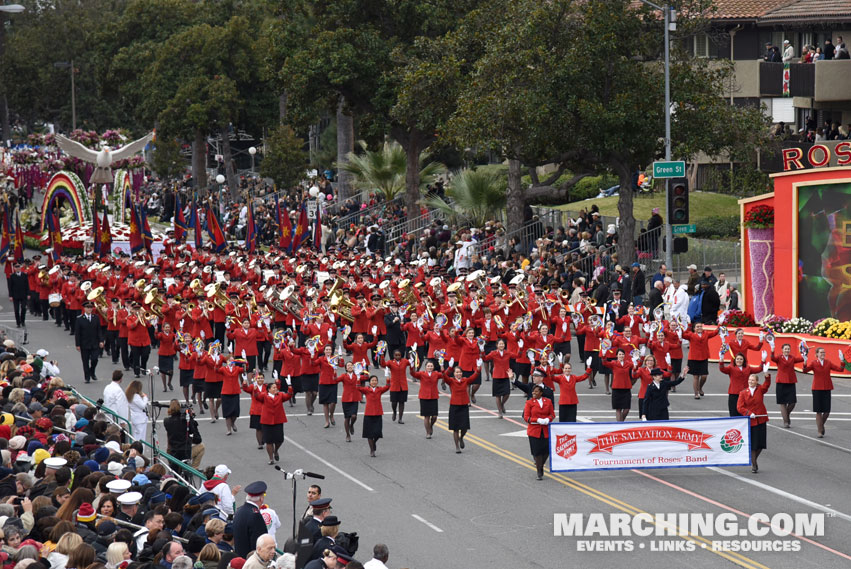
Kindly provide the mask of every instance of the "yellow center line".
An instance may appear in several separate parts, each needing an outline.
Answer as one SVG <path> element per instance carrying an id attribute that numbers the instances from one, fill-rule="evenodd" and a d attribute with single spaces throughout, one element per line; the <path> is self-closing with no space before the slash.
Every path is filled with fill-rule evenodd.
<path id="1" fill-rule="evenodd" d="M 596 500 L 607 504 L 618 510 L 632 515 L 647 514 L 651 516 L 650 524 L 657 525 L 651 514 L 585 484 L 567 477 L 562 474 L 545 471 L 545 476 L 549 477 Z M 700 536 L 683 531 L 677 526 L 673 526 L 677 531 L 677 536 L 698 546 L 702 543 L 708 545 L 704 550 L 718 555 L 742 567 L 750 569 L 769 569 L 767 566 L 735 552 L 720 551 L 712 548 L 712 541 Z M 518 455 L 480 437 L 467 433 L 465 440 L 532 471 L 536 470 L 534 463 L 529 459 Z M 451 432 L 445 422 L 438 421 L 434 424 L 446 432 Z"/>

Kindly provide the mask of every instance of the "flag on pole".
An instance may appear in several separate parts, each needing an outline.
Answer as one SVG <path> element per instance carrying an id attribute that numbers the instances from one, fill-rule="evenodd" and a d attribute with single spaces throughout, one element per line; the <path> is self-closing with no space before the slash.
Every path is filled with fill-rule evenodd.
<path id="1" fill-rule="evenodd" d="M 102 228 L 100 233 L 101 245 L 101 256 L 111 256 L 111 243 L 112 245 L 111 228 L 108 220 L 108 216 L 104 213 Z"/>
<path id="2" fill-rule="evenodd" d="M 279 236 L 279 247 L 285 250 L 289 248 L 290 246 L 292 234 L 292 225 L 288 211 L 281 209 L 280 204 L 276 194 L 276 215 L 278 224 Z"/>
<path id="3" fill-rule="evenodd" d="M 141 229 L 144 246 L 150 256 L 152 254 L 152 244 L 153 240 L 152 231 L 147 216 L 146 207 L 141 203 L 138 204 L 139 212 L 139 217 L 141 221 Z"/>
<path id="4" fill-rule="evenodd" d="M 246 229 L 245 248 L 250 253 L 255 253 L 257 246 L 257 229 L 253 211 L 253 204 L 249 204 L 248 208 Z"/>
<path id="5" fill-rule="evenodd" d="M 313 246 L 316 251 L 321 251 L 322 243 L 322 238 L 321 211 L 321 203 L 317 203 L 315 215 L 314 227 L 313 240 Z"/>
<path id="6" fill-rule="evenodd" d="M 306 205 L 302 203 L 299 216 L 291 244 L 291 252 L 293 255 L 308 237 L 309 225 L 307 215 Z"/>
<path id="7" fill-rule="evenodd" d="M 139 217 L 139 211 L 135 205 L 131 207 L 130 220 L 129 242 L 132 253 L 136 253 L 142 250 L 145 246 L 142 235 L 141 228 L 141 221 Z"/>
<path id="8" fill-rule="evenodd" d="M 47 214 L 48 232 L 48 236 L 50 243 L 51 252 L 49 257 L 53 263 L 56 263 L 59 259 L 62 253 L 62 242 L 58 216 L 55 211 L 51 211 Z"/>
<path id="9" fill-rule="evenodd" d="M 97 257 L 101 255 L 101 246 L 100 225 L 98 215 L 97 200 L 98 202 L 98 192 L 95 190 L 92 202 L 93 215 L 92 232 L 94 253 Z"/>
<path id="10" fill-rule="evenodd" d="M 222 230 L 215 212 L 211 205 L 208 204 L 206 210 L 206 220 L 207 230 L 211 240 L 212 240 L 214 249 L 217 253 L 223 251 L 227 246 L 227 241 Z"/>
<path id="11" fill-rule="evenodd" d="M 11 233 L 10 222 L 10 217 L 8 207 L 8 205 L 4 205 L 2 215 L 2 239 L 0 239 L 0 259 L 5 263 L 10 250 L 13 237 Z"/>
<path id="12" fill-rule="evenodd" d="M 189 226 L 186 221 L 180 200 L 179 193 L 175 193 L 175 199 L 174 230 L 174 238 L 177 243 L 183 242 L 185 234 L 189 230 Z"/>
<path id="13" fill-rule="evenodd" d="M 200 250 L 203 244 L 202 229 L 197 206 L 197 193 L 193 195 L 189 226 L 194 230 L 194 246 L 196 251 Z"/>
<path id="14" fill-rule="evenodd" d="M 20 222 L 19 210 L 17 208 L 15 214 L 16 220 L 15 237 L 14 256 L 16 261 L 23 261 L 24 257 L 24 253 L 23 249 L 24 245 L 24 239 L 22 230 Z"/>

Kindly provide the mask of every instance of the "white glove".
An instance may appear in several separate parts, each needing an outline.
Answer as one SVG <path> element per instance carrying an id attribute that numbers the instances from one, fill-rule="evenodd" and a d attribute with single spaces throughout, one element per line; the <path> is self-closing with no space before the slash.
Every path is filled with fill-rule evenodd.
<path id="1" fill-rule="evenodd" d="M 751 420 L 752 419 L 756 418 L 756 414 L 755 413 L 751 413 L 750 416 Z"/>
<path id="2" fill-rule="evenodd" d="M 328 316 L 331 322 L 335 322 L 335 317 L 333 313 L 330 313 Z"/>
<path id="3" fill-rule="evenodd" d="M 230 329 L 230 321 L 226 319 L 225 324 L 226 329 Z M 181 319 L 181 329 L 183 326 L 183 322 Z"/>
<path id="4" fill-rule="evenodd" d="M 333 330 L 331 329 L 329 329 L 327 333 L 327 334 L 329 341 L 333 338 Z"/>
<path id="5" fill-rule="evenodd" d="M 646 417 L 642 417 L 641 420 L 643 421 L 647 421 L 647 418 Z"/>
<path id="6" fill-rule="evenodd" d="M 629 321 L 629 327 L 632 328 L 634 323 L 634 317 L 630 316 Z"/>
<path id="7" fill-rule="evenodd" d="M 466 327 L 470 327 L 471 324 L 469 319 L 467 319 L 466 322 Z"/>
<path id="8" fill-rule="evenodd" d="M 639 352 L 641 357 L 644 357 L 646 354 L 646 345 L 642 345 L 640 348 Z"/>
<path id="9" fill-rule="evenodd" d="M 489 333 L 491 329 L 491 321 L 490 319 L 485 321 L 485 328 Z"/>
<path id="10" fill-rule="evenodd" d="M 843 362 L 845 361 L 845 357 L 843 351 L 839 349 L 838 354 L 839 360 Z"/>
<path id="11" fill-rule="evenodd" d="M 638 367 L 639 365 L 640 358 L 638 357 L 633 357 L 632 360 L 634 367 Z"/>
<path id="12" fill-rule="evenodd" d="M 385 368 L 384 373 L 386 378 L 389 378 L 391 374 L 390 370 L 387 368 Z"/>
<path id="13" fill-rule="evenodd" d="M 449 361 L 449 366 L 450 368 L 454 367 L 454 358 L 451 358 Z"/>
<path id="14" fill-rule="evenodd" d="M 586 367 L 589 368 L 591 367 L 593 359 L 591 358 L 593 357 L 588 357 L 586 360 Z"/>
<path id="15" fill-rule="evenodd" d="M 243 382 L 247 382 L 247 375 L 248 374 L 244 373 L 240 375 Z"/>
<path id="16" fill-rule="evenodd" d="M 291 384 L 291 376 L 289 375 L 287 375 L 285 379 L 287 386 L 290 386 Z"/>
<path id="17" fill-rule="evenodd" d="M 769 365 L 766 361 L 762 367 L 763 374 L 767 374 L 769 370 Z"/>
<path id="18" fill-rule="evenodd" d="M 184 319 L 181 319 L 179 322 L 179 327 L 182 329 L 184 325 Z"/>
<path id="19" fill-rule="evenodd" d="M 765 334 L 764 331 L 760 331 L 759 334 L 759 340 L 761 343 L 764 339 Z"/>
<path id="20" fill-rule="evenodd" d="M 761 353 L 761 356 L 762 362 L 766 362 L 767 360 L 767 353 L 764 349 Z"/>
<path id="21" fill-rule="evenodd" d="M 666 353 L 665 357 L 665 361 L 668 366 L 672 365 L 671 364 L 671 358 L 670 353 Z"/>
<path id="22" fill-rule="evenodd" d="M 483 364 L 483 360 L 480 358 L 478 358 L 476 363 L 478 368 L 481 368 Z"/>
<path id="23" fill-rule="evenodd" d="M 234 351 L 234 344 L 232 341 L 231 343 L 228 347 L 228 351 L 231 353 L 235 352 Z"/>
<path id="24" fill-rule="evenodd" d="M 243 349 L 241 352 L 241 354 L 242 358 L 247 359 L 246 351 Z"/>
<path id="25" fill-rule="evenodd" d="M 275 370 L 273 370 L 272 376 L 275 381 L 278 381 L 279 377 L 278 372 Z"/>
<path id="26" fill-rule="evenodd" d="M 647 334 L 651 333 L 650 332 L 650 325 L 648 324 L 644 324 L 643 327 L 644 332 Z"/>
<path id="27" fill-rule="evenodd" d="M 563 355 L 562 353 L 558 353 L 558 359 L 560 366 L 563 362 Z"/>
<path id="28" fill-rule="evenodd" d="M 521 338 L 517 343 L 518 344 L 518 348 L 523 348 L 524 344 L 524 342 Z"/>
<path id="29" fill-rule="evenodd" d="M 200 332 L 200 337 L 201 339 L 205 339 L 205 333 L 202 329 Z"/>
<path id="30" fill-rule="evenodd" d="M 535 357 L 535 353 L 531 350 L 528 350 L 526 356 L 527 354 L 527 358 L 531 361 L 529 362 L 534 361 Z"/>
<path id="31" fill-rule="evenodd" d="M 371 330 L 371 334 L 374 335 L 377 333 L 377 326 L 372 326 Z"/>
<path id="32" fill-rule="evenodd" d="M 550 418 L 543 418 L 539 420 L 540 424 L 544 425 L 548 425 L 550 420 L 548 419 Z"/>

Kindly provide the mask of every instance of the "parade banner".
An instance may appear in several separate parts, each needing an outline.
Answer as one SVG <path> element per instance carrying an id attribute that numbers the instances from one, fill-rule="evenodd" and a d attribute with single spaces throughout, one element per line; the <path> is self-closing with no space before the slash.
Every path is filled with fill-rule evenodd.
<path id="1" fill-rule="evenodd" d="M 718 466 L 744 466 L 750 464 L 750 433 L 748 417 L 729 417 L 729 418 L 611 423 L 551 423 L 550 428 L 550 468 L 552 472 L 622 469 L 672 468 Z"/>

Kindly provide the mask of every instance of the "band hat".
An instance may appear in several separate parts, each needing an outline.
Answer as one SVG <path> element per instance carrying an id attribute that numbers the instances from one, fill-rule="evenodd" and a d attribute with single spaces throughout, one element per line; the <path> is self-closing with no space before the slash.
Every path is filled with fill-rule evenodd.
<path id="1" fill-rule="evenodd" d="M 44 459 L 45 467 L 54 470 L 61 468 L 67 464 L 67 459 L 60 457 L 52 457 Z"/>
<path id="2" fill-rule="evenodd" d="M 110 481 L 106 484 L 106 488 L 110 493 L 119 495 L 123 494 L 129 490 L 132 485 L 131 481 L 122 479 L 118 479 Z"/>
<path id="3" fill-rule="evenodd" d="M 135 492 L 127 492 L 117 497 L 117 501 L 123 506 L 130 506 L 139 504 L 142 498 L 142 494 L 134 491 Z"/>

